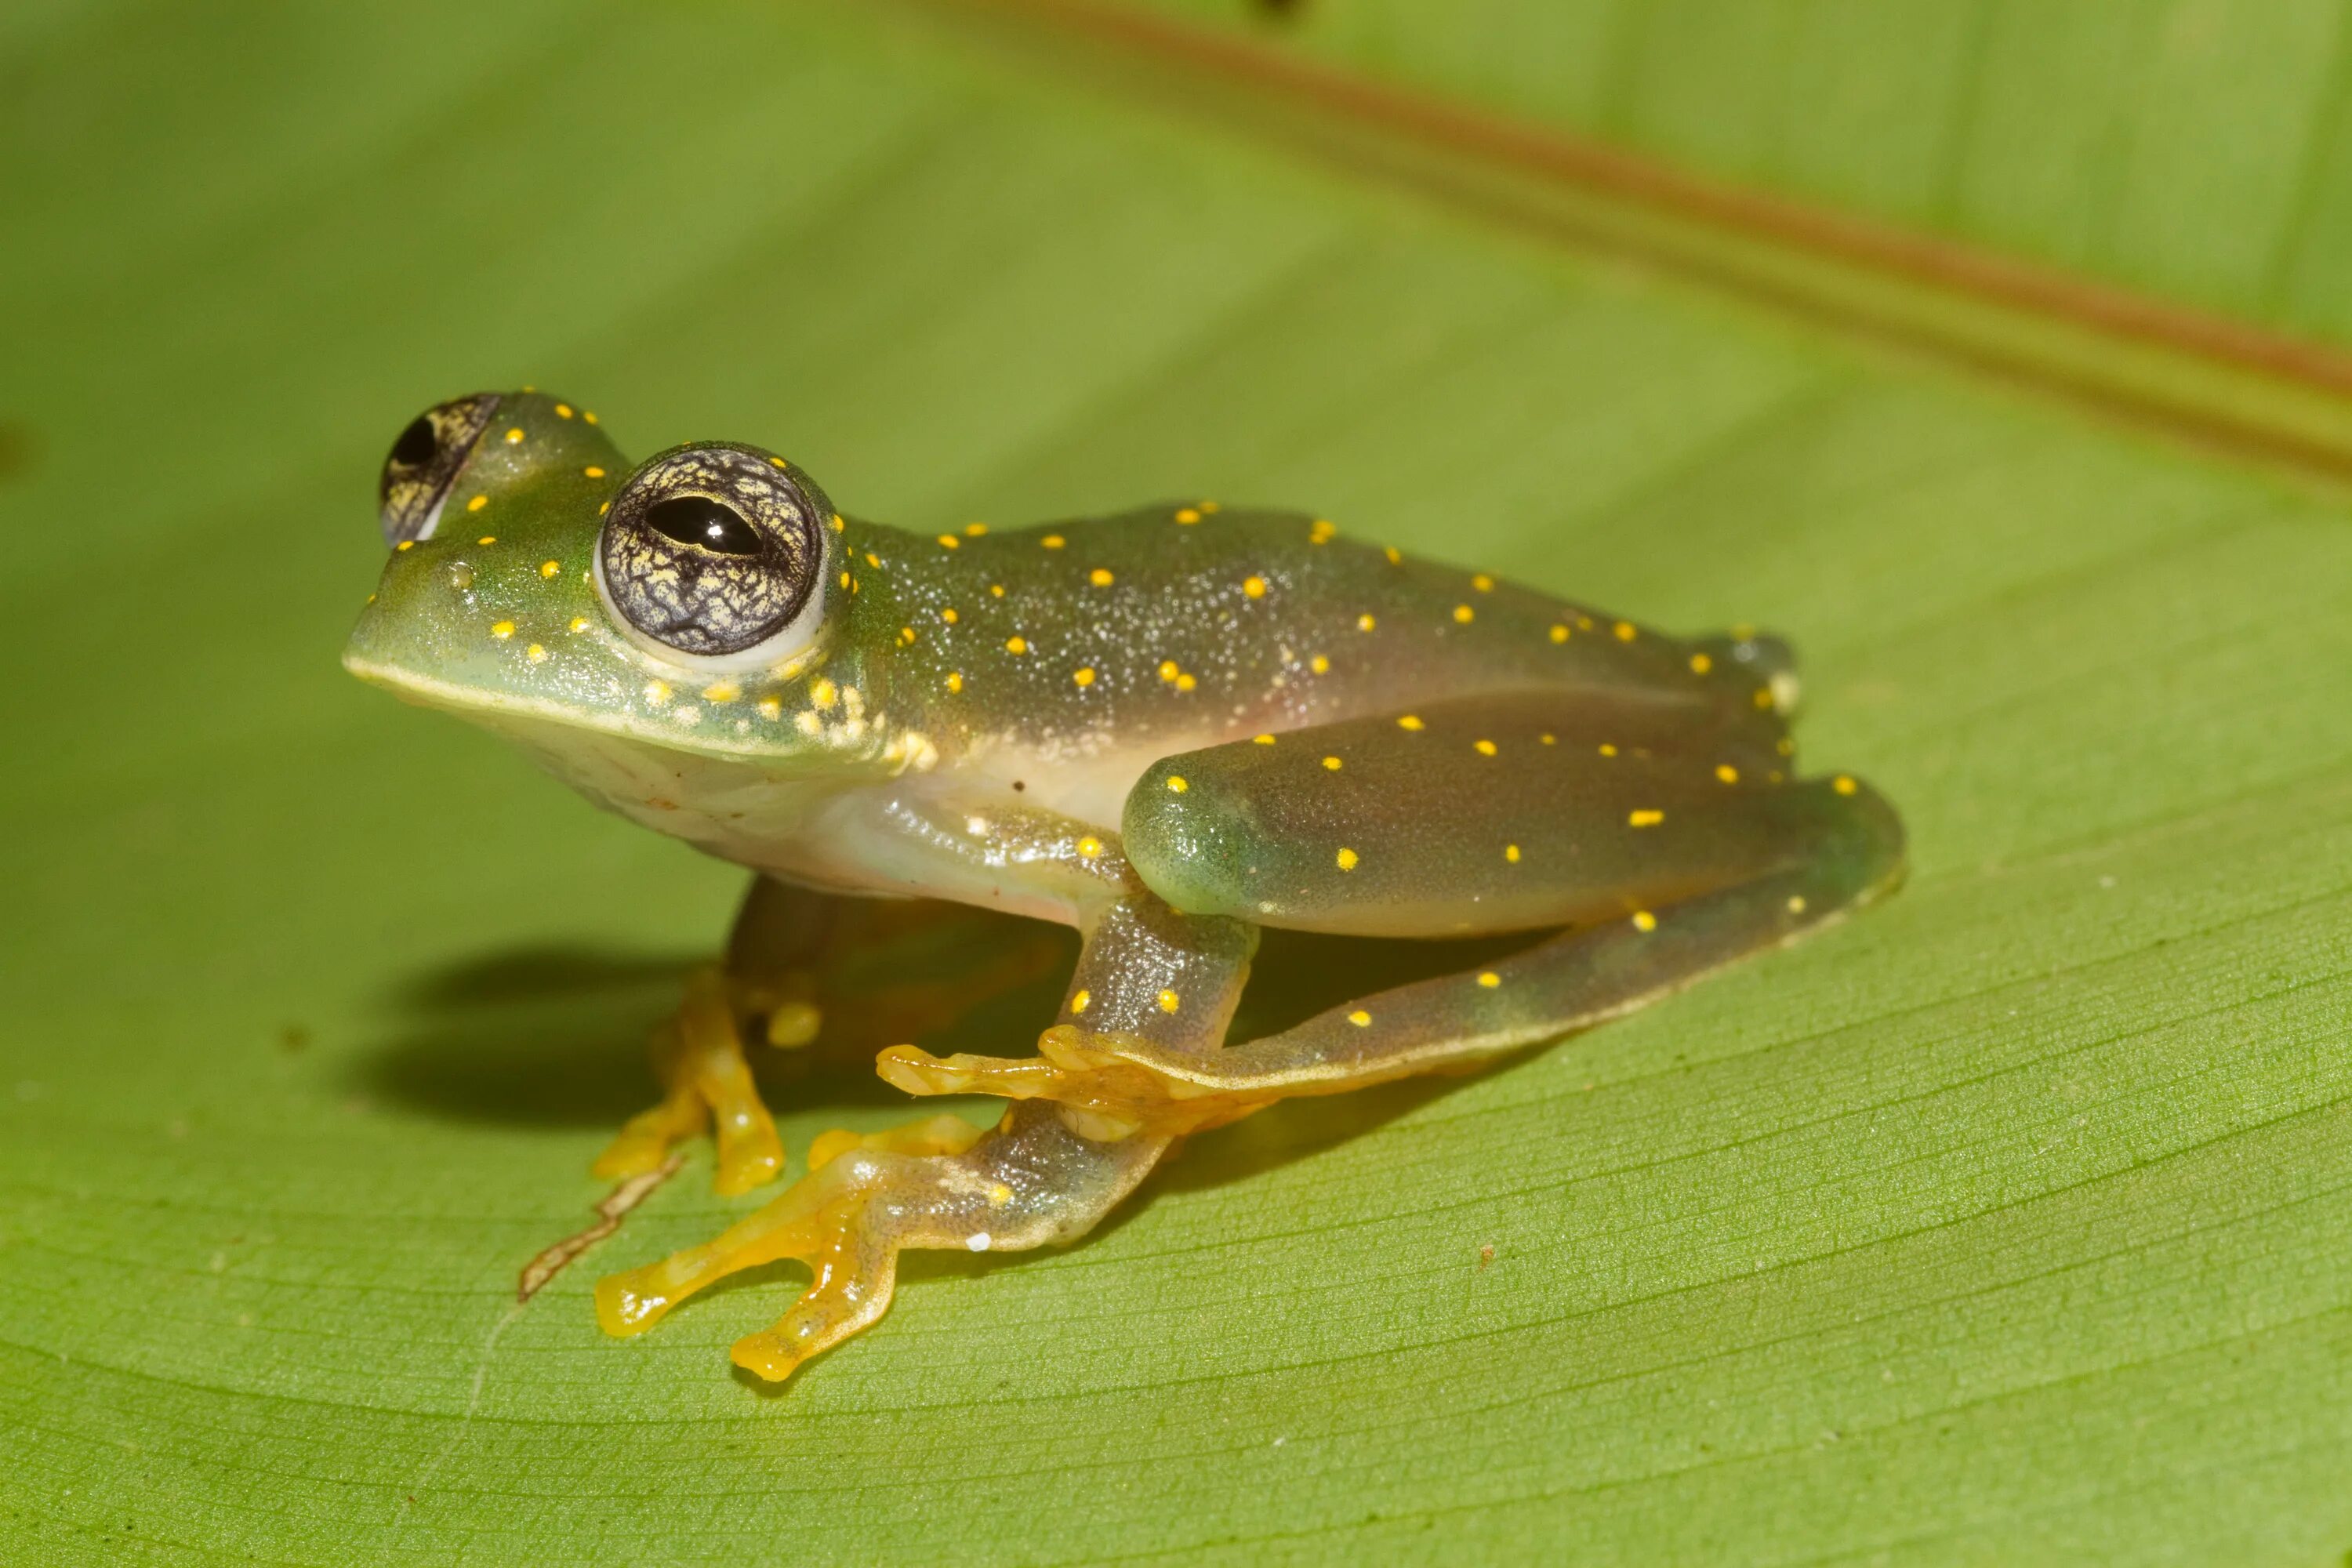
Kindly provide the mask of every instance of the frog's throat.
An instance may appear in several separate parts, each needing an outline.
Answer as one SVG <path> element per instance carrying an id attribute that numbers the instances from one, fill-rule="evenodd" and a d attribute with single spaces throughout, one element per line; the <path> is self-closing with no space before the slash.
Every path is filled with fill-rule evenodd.
<path id="1" fill-rule="evenodd" d="M 774 761 L 782 756 L 801 756 L 829 749 L 822 737 L 794 736 L 791 743 L 781 745 L 772 738 L 755 737 L 738 739 L 717 733 L 695 734 L 675 726 L 654 725 L 638 718 L 436 679 L 399 666 L 369 659 L 347 651 L 341 661 L 350 673 L 416 705 L 446 710 L 495 729 L 510 728 L 510 721 L 538 721 L 557 727 L 595 731 L 661 749 L 717 758 Z M 877 749 L 860 745 L 858 754 Z"/>

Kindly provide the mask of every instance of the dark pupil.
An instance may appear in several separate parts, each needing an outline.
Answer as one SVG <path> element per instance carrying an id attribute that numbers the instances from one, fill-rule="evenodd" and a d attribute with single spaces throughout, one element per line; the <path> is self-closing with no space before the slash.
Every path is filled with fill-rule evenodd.
<path id="1" fill-rule="evenodd" d="M 755 556 L 762 552 L 761 536 L 736 512 L 719 502 L 700 496 L 686 496 L 661 502 L 647 510 L 646 522 L 656 531 L 676 542 L 732 555 Z"/>
<path id="2" fill-rule="evenodd" d="M 396 441 L 391 454 L 392 460 L 397 464 L 412 467 L 424 465 L 434 458 L 437 446 L 436 433 L 429 419 L 421 416 L 405 427 Z"/>

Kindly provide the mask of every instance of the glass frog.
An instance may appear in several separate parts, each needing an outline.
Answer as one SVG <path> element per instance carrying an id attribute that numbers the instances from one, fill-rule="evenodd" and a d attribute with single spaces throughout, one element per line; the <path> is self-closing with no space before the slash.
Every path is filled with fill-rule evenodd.
<path id="1" fill-rule="evenodd" d="M 1279 1101 L 1468 1067 L 1625 1013 L 1740 956 L 1788 942 L 1890 891 L 1900 879 L 1904 833 L 1886 800 L 1850 773 L 1800 776 L 1788 726 L 1797 688 L 1787 645 L 1747 631 L 1682 638 L 1539 590 L 1353 540 L 1318 516 L 1191 500 L 1033 527 L 915 534 L 844 516 L 799 467 L 751 445 L 696 442 L 632 464 L 581 407 L 528 389 L 442 403 L 402 431 L 382 472 L 381 521 L 392 555 L 344 655 L 355 675 L 493 728 L 594 802 L 756 873 L 726 963 L 696 975 L 656 1052 L 666 1097 L 623 1129 L 596 1168 L 616 1178 L 657 1167 L 675 1144 L 715 1124 L 719 1188 L 742 1193 L 780 1174 L 784 1154 L 746 1061 L 746 1039 L 784 1045 L 956 1005 L 940 988 L 894 1012 L 883 980 L 859 997 L 824 992 L 862 938 L 986 909 L 1076 928 L 1081 946 L 1056 1017 L 1030 1057 L 934 1056 L 903 1044 L 878 1051 L 880 1076 L 909 1095 L 994 1094 L 1011 1104 L 992 1130 L 945 1114 L 878 1134 L 819 1137 L 804 1177 L 714 1240 L 599 1284 L 601 1322 L 631 1335 L 729 1273 L 789 1257 L 814 1277 L 777 1325 L 734 1346 L 736 1363 L 774 1381 L 885 1312 L 902 1249 L 1021 1250 L 1083 1237 L 1183 1139 Z M 1264 928 L 1389 938 L 1525 933 L 1509 957 L 1367 993 L 1264 1038 L 1224 1038 Z"/>

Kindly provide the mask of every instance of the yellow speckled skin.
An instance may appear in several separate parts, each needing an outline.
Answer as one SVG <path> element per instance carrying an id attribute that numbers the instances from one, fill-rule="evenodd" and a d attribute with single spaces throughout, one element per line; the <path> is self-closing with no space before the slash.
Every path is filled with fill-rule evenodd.
<path id="1" fill-rule="evenodd" d="M 393 556 L 345 654 L 355 674 L 500 730 L 593 800 L 760 873 L 726 963 L 698 977 L 655 1051 L 666 1098 L 620 1133 L 598 1169 L 627 1176 L 715 1121 L 721 1190 L 744 1191 L 777 1174 L 783 1154 L 744 1060 L 744 1038 L 877 1049 L 881 1075 L 910 1094 L 993 1092 L 1015 1102 L 989 1133 L 941 1117 L 879 1136 L 820 1139 L 808 1177 L 713 1243 L 603 1282 L 598 1310 L 613 1332 L 636 1332 L 711 1280 L 778 1257 L 806 1262 L 814 1283 L 777 1327 L 736 1346 L 737 1363 L 774 1380 L 881 1315 L 904 1247 L 1021 1248 L 1083 1235 L 1182 1137 L 1281 1100 L 1464 1065 L 1620 1014 L 1742 954 L 1789 941 L 1895 886 L 1903 833 L 1888 805 L 1851 775 L 1800 779 L 1786 726 L 1795 682 L 1785 646 L 1748 633 L 1681 640 L 1586 605 L 1346 538 L 1326 519 L 1189 500 L 1024 529 L 917 535 L 842 518 L 807 474 L 759 449 L 713 444 L 630 465 L 582 408 L 528 391 L 453 401 L 404 431 L 382 487 Z M 953 925 L 962 906 L 1075 926 L 1083 942 L 1059 1017 L 1033 1058 L 937 1058 L 888 1041 L 1057 959 L 1013 941 L 980 971 L 853 987 L 864 938 Z M 1374 993 L 1272 1037 L 1228 1047 L 1224 1034 L 1264 926 L 1392 938 L 1528 932 L 1528 946 L 1484 968 Z"/>

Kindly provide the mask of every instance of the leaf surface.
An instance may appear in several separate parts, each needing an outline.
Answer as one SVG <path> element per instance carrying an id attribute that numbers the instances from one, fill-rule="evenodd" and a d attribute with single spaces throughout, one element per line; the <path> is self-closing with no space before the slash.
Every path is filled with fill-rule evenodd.
<path id="1" fill-rule="evenodd" d="M 1242 78 L 1216 88 L 1034 12 L 793 5 L 473 7 L 415 2 L 209 17 L 164 5 L 32 6 L 2 25 L 1 635 L 14 689 L 0 855 L 0 1194 L 2 1532 L 13 1560 L 305 1563 L 1339 1561 L 2329 1562 L 2351 1544 L 2352 735 L 2352 527 L 2326 480 L 1874 336 L 1747 286 L 1756 235 L 1694 224 L 1672 260 L 1579 242 L 1477 198 L 1475 153 L 1404 179 L 1309 102 L 1271 130 Z M 1886 907 L 1626 1020 L 1471 1079 L 1286 1107 L 1195 1142 L 1119 1220 L 1066 1253 L 920 1263 L 886 1322 L 765 1397 L 726 1374 L 726 1345 L 779 1312 L 797 1277 L 780 1268 L 614 1343 L 587 1310 L 594 1274 L 702 1238 L 745 1205 L 709 1194 L 706 1154 L 525 1310 L 511 1308 L 520 1263 L 588 1218 L 590 1156 L 647 1091 L 639 1040 L 726 921 L 738 875 L 574 802 L 485 735 L 358 688 L 334 657 L 379 564 L 368 486 L 399 423 L 438 396 L 522 382 L 583 398 L 632 450 L 735 436 L 786 450 L 856 510 L 929 531 L 1192 494 L 1315 506 L 1351 530 L 1685 626 L 1767 623 L 1807 652 L 1807 756 L 1869 773 L 1906 813 L 1914 874 Z M 1741 174 L 1906 219 L 1915 144 L 1896 135 Z M 1645 53 L 1675 154 L 1750 146 L 1729 65 Z M 2121 251 L 2040 251 L 2321 335 L 2335 324 L 2196 280 L 2211 260 L 2157 222 Z M 781 1107 L 788 1143 L 905 1114 L 876 1088 L 838 1083 Z M 1820 47 L 1830 77 L 1943 47 L 1923 7 Z M 1488 58 L 1416 84 L 1519 113 Z M 2105 387 L 2140 385 L 2145 362 L 2089 332 Z M 2176 150 L 2212 186 L 2243 149 L 2212 137 Z M 1435 31 L 1400 7 L 1385 59 Z"/>

